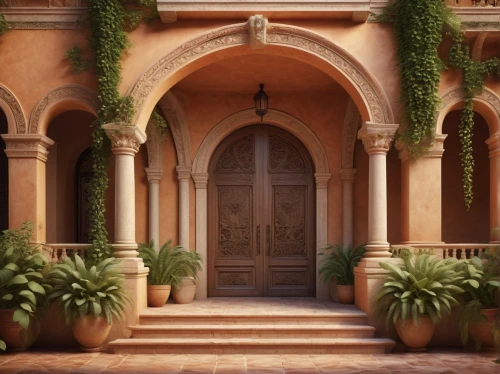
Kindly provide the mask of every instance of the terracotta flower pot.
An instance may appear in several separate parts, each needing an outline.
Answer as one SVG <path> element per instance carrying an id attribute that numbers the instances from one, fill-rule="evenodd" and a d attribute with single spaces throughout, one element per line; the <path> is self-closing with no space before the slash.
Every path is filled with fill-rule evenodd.
<path id="1" fill-rule="evenodd" d="M 180 304 L 187 304 L 192 302 L 196 293 L 196 283 L 194 279 L 190 277 L 185 277 L 180 286 L 176 290 L 175 286 L 172 292 L 175 303 Z"/>
<path id="2" fill-rule="evenodd" d="M 433 335 L 435 329 L 435 325 L 430 317 L 431 316 L 418 316 L 418 325 L 415 325 L 412 318 L 404 320 L 400 319 L 397 320 L 395 325 L 398 335 L 405 345 L 411 351 L 425 351 L 427 346 Z"/>
<path id="3" fill-rule="evenodd" d="M 102 345 L 106 339 L 110 331 L 111 327 L 107 322 L 105 317 L 100 317 L 96 318 L 92 316 L 88 315 L 83 318 L 80 317 L 75 320 L 72 327 L 73 335 L 80 345 L 82 350 L 86 352 L 97 352 L 102 350 Z"/>
<path id="4" fill-rule="evenodd" d="M 171 289 L 171 285 L 147 285 L 147 292 L 148 306 L 153 307 L 161 307 L 166 304 L 167 301 L 170 294 Z"/>
<path id="5" fill-rule="evenodd" d="M 339 300 L 340 303 L 345 304 L 353 304 L 354 300 L 354 286 L 352 285 L 337 285 L 336 287 Z"/>
<path id="6" fill-rule="evenodd" d="M 486 349 L 486 350 L 494 348 L 495 344 L 494 345 L 493 327 L 494 321 L 499 311 L 498 307 L 494 309 L 482 309 L 481 312 L 487 317 L 488 321 L 484 323 L 471 323 L 469 326 L 469 334 L 474 338 L 480 341 L 482 348 Z"/>
<path id="7" fill-rule="evenodd" d="M 0 309 L 0 339 L 6 343 L 8 351 L 23 351 L 29 348 L 37 339 L 41 329 L 40 321 L 36 317 L 30 318 L 30 322 L 27 331 L 18 323 L 13 321 L 13 315 L 15 311 L 14 309 Z"/>

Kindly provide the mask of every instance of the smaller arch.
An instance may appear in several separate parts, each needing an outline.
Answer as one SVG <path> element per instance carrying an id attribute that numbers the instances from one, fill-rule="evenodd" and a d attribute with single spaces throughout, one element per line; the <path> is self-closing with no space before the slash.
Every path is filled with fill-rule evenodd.
<path id="1" fill-rule="evenodd" d="M 347 105 L 342 134 L 343 137 L 342 142 L 342 162 L 341 160 L 342 169 L 350 169 L 354 168 L 354 152 L 355 146 L 357 139 L 358 132 L 361 122 L 361 116 L 355 104 L 351 98 Z"/>
<path id="2" fill-rule="evenodd" d="M 21 105 L 17 98 L 9 89 L 4 86 L 0 85 L 0 107 L 4 112 L 7 118 L 8 128 L 8 134 L 24 134 L 26 131 L 26 123 L 27 123 L 25 115 Z"/>
<path id="3" fill-rule="evenodd" d="M 58 115 L 66 111 L 73 110 L 82 110 L 93 114 L 97 116 L 100 104 L 97 94 L 93 90 L 81 85 L 72 84 L 59 87 L 51 91 L 47 94 L 37 103 L 32 112 L 29 123 L 28 133 L 33 134 L 39 134 L 46 135 L 50 122 Z"/>
<path id="4" fill-rule="evenodd" d="M 178 166 L 183 167 L 191 167 L 191 157 L 190 140 L 187 122 L 184 112 L 181 105 L 174 94 L 170 90 L 159 100 L 158 105 L 166 118 L 172 135 L 176 150 Z"/>
<path id="5" fill-rule="evenodd" d="M 485 87 L 482 92 L 474 98 L 474 111 L 482 115 L 488 124 L 490 135 L 496 134 L 499 130 L 500 108 L 500 97 L 495 92 Z M 463 107 L 464 97 L 463 91 L 460 86 L 456 86 L 446 92 L 441 98 L 441 106 L 438 115 L 436 127 L 436 134 L 442 134 L 442 129 L 444 120 L 447 114 L 454 110 L 459 109 Z"/>
<path id="6" fill-rule="evenodd" d="M 210 160 L 213 153 L 222 140 L 237 129 L 253 124 L 258 123 L 258 118 L 255 114 L 255 109 L 248 109 L 236 113 L 228 117 L 220 122 L 210 131 L 201 144 L 194 160 L 191 173 L 195 174 L 208 173 Z M 329 168 L 327 155 L 322 143 L 319 139 L 307 125 L 298 119 L 287 113 L 270 108 L 266 115 L 264 123 L 277 126 L 288 131 L 300 140 L 305 146 L 312 157 L 316 173 L 329 173 Z"/>

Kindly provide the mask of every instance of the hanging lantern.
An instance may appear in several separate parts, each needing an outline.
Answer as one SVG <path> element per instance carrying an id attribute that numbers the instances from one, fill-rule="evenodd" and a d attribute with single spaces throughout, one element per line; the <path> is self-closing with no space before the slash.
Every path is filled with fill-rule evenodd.
<path id="1" fill-rule="evenodd" d="M 257 116 L 261 117 L 261 123 L 263 120 L 264 115 L 268 112 L 268 98 L 267 94 L 263 91 L 264 84 L 260 84 L 260 90 L 259 92 L 255 94 L 254 98 L 255 104 L 255 108 Z"/>

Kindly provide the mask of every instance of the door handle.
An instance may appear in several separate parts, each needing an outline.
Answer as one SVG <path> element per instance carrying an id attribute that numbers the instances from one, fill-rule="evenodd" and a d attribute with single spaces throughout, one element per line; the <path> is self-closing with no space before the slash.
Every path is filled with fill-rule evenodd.
<path id="1" fill-rule="evenodd" d="M 268 223 L 266 230 L 266 240 L 267 252 L 267 256 L 271 256 L 270 235 L 270 226 Z"/>
<path id="2" fill-rule="evenodd" d="M 260 223 L 257 227 L 256 234 L 256 238 L 257 244 L 256 242 L 257 248 L 257 256 L 261 255 L 260 254 Z"/>

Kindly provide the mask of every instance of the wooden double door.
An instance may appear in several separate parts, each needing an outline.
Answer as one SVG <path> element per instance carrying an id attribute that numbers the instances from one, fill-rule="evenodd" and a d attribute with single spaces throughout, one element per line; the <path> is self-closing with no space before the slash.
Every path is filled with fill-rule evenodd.
<path id="1" fill-rule="evenodd" d="M 208 296 L 315 296 L 315 195 L 312 160 L 305 147 L 291 134 L 273 126 L 256 125 L 243 128 L 233 133 L 220 144 L 211 161 L 209 183 L 208 240 Z"/>

